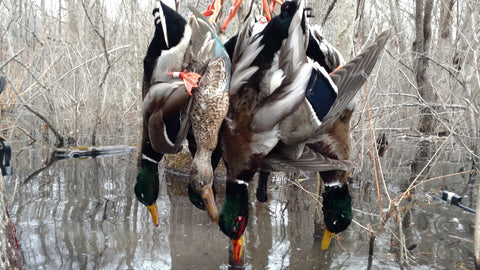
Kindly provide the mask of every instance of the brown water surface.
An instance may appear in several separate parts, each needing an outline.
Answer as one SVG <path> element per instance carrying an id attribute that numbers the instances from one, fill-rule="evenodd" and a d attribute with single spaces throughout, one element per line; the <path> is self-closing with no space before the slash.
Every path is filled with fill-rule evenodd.
<path id="1" fill-rule="evenodd" d="M 5 177 L 5 188 L 10 201 L 10 213 L 15 224 L 25 269 L 227 269 L 229 240 L 219 230 L 217 224 L 209 222 L 207 215 L 193 206 L 185 195 L 188 176 L 161 170 L 159 205 L 160 226 L 154 227 L 145 207 L 137 202 L 133 193 L 133 186 L 136 178 L 135 153 L 118 156 L 65 160 L 58 161 L 30 178 L 32 173 L 42 168 L 50 152 L 44 148 L 22 146 L 14 142 L 13 155 L 14 175 Z M 250 217 L 247 232 L 247 250 L 246 269 L 367 269 L 369 244 L 367 231 L 359 225 L 377 227 L 380 221 L 377 198 L 369 160 L 359 165 L 360 174 L 356 174 L 351 184 L 355 222 L 344 232 L 340 234 L 340 244 L 335 243 L 326 251 L 320 251 L 320 240 L 313 237 L 314 225 L 314 199 L 282 177 L 273 177 L 269 184 L 269 201 L 261 204 L 255 200 L 256 181 L 251 183 Z M 444 178 L 417 189 L 418 202 L 411 212 L 412 218 L 404 229 L 407 245 L 413 247 L 409 263 L 414 269 L 452 269 L 459 265 L 468 269 L 473 267 L 473 229 L 474 215 L 442 202 L 427 200 L 426 194 L 440 195 L 441 190 L 454 191 L 464 196 L 464 204 L 473 208 L 476 188 L 468 183 L 468 173 L 457 176 Z M 415 168 L 412 164 L 421 164 L 422 159 L 416 154 L 421 140 L 397 138 L 387 151 L 382 161 L 390 196 L 394 197 L 402 191 Z M 374 269 L 399 269 L 398 249 L 391 232 L 397 232 L 393 223 L 389 222 L 382 233 L 378 235 L 370 267 Z M 465 153 L 450 148 L 432 167 L 431 177 L 453 173 L 468 169 L 469 163 Z M 216 180 L 218 192 L 217 206 L 221 207 L 223 200 L 223 177 Z M 316 179 L 301 182 L 305 189 L 315 192 Z M 383 198 L 384 208 L 388 207 L 387 198 Z M 432 150 L 440 144 L 433 142 Z"/>

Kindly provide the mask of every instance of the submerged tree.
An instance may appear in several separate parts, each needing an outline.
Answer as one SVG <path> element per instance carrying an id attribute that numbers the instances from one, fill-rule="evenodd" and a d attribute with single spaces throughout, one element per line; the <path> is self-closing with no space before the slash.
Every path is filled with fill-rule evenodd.
<path id="1" fill-rule="evenodd" d="M 419 122 L 417 127 L 420 132 L 430 134 L 434 132 L 436 127 L 436 120 L 434 116 L 435 112 L 435 108 L 431 105 L 437 101 L 437 95 L 434 91 L 433 86 L 429 77 L 429 60 L 428 56 L 430 49 L 432 38 L 432 31 L 431 27 L 433 6 L 433 0 L 415 0 L 415 40 L 413 44 L 413 50 L 415 61 L 415 68 L 417 88 L 419 95 L 423 100 L 425 104 L 421 111 Z"/>

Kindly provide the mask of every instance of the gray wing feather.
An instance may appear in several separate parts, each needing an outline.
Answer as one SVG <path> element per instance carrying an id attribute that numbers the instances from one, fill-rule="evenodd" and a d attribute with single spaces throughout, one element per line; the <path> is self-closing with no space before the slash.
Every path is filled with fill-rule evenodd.
<path id="1" fill-rule="evenodd" d="M 315 171 L 322 172 L 320 171 L 341 170 L 349 170 L 355 167 L 354 163 L 348 160 L 342 160 L 332 159 L 325 156 L 319 153 L 315 152 L 306 147 L 302 154 L 299 158 L 294 160 L 290 159 L 287 159 L 280 155 L 271 153 L 264 158 L 261 165 L 262 170 L 271 171 L 291 171 L 295 170 L 308 171 Z"/>
<path id="2" fill-rule="evenodd" d="M 333 124 L 338 118 L 342 112 L 346 109 L 368 77 L 376 63 L 376 62 L 386 43 L 390 36 L 390 31 L 388 30 L 380 34 L 376 41 L 363 52 L 352 60 L 339 69 L 333 72 L 330 76 L 333 81 L 336 85 L 338 89 L 338 95 L 330 110 L 325 117 L 322 125 L 316 133 L 321 134 L 330 129 Z"/>
<path id="3" fill-rule="evenodd" d="M 229 95 L 234 95 L 238 93 L 238 91 L 259 68 L 256 66 L 251 66 L 251 65 L 265 45 L 260 45 L 261 37 L 257 35 L 252 36 L 253 34 L 254 26 L 249 19 L 245 24 L 238 36 L 237 42 L 236 44 L 232 61 L 232 78 L 229 91 Z"/>

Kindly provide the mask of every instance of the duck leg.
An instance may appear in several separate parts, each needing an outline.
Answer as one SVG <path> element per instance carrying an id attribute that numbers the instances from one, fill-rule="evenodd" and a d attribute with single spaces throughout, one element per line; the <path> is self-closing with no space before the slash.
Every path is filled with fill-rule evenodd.
<path id="1" fill-rule="evenodd" d="M 269 5 L 267 0 L 262 0 L 263 8 L 265 12 L 265 17 L 269 22 L 271 19 L 271 15 L 269 9 Z"/>
<path id="2" fill-rule="evenodd" d="M 228 24 L 235 15 L 238 9 L 238 8 L 242 2 L 242 0 L 235 0 L 234 4 L 233 5 L 230 10 L 229 14 L 223 25 L 221 29 L 221 31 L 225 31 L 228 25 Z"/>
<path id="3" fill-rule="evenodd" d="M 260 171 L 257 189 L 256 192 L 256 197 L 259 202 L 264 202 L 268 201 L 267 188 L 268 182 L 268 178 L 270 173 L 265 171 Z"/>
<path id="4" fill-rule="evenodd" d="M 273 12 L 276 4 L 281 5 L 286 1 L 280 0 L 271 0 L 270 4 L 270 8 L 269 9 L 271 13 Z"/>
<path id="5" fill-rule="evenodd" d="M 271 19 L 271 14 L 275 8 L 275 4 L 277 4 L 281 5 L 285 2 L 282 0 L 272 0 L 269 5 L 267 0 L 262 0 L 262 5 L 265 12 L 265 16 L 269 22 Z M 235 0 L 235 1 L 230 10 L 230 12 L 221 29 L 221 31 L 225 31 L 229 23 L 233 18 L 236 14 L 237 11 L 239 7 L 242 2 L 242 0 Z"/>
<path id="6" fill-rule="evenodd" d="M 222 6 L 222 0 L 213 0 L 212 2 L 202 14 L 202 15 L 206 17 L 210 17 L 209 19 L 210 23 L 214 23 L 217 18 L 221 10 Z"/>
<path id="7" fill-rule="evenodd" d="M 202 76 L 194 72 L 186 72 L 186 70 L 181 71 L 183 72 L 167 72 L 167 75 L 171 76 L 171 78 L 176 79 L 181 79 L 183 82 L 186 89 L 190 96 L 192 95 L 192 89 L 198 87 L 198 82 L 201 77 Z"/>

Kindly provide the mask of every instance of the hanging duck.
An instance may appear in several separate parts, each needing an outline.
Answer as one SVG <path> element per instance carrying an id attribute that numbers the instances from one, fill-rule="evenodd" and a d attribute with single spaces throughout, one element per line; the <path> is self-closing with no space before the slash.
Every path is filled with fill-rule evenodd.
<path id="1" fill-rule="evenodd" d="M 189 80 L 184 84 L 182 80 L 174 79 L 169 72 L 182 70 L 184 56 L 191 39 L 191 29 L 187 25 L 185 19 L 172 9 L 160 1 L 157 1 L 157 6 L 153 11 L 155 26 L 155 34 L 148 48 L 144 61 L 144 73 L 142 89 L 143 107 L 142 111 L 143 121 L 143 128 L 139 166 L 139 171 L 135 188 L 136 197 L 142 204 L 146 205 L 152 216 L 154 224 L 158 227 L 158 213 L 156 203 L 159 185 L 158 172 L 158 164 L 165 153 L 174 153 L 178 152 L 189 128 L 188 124 L 183 113 L 185 105 L 190 96 L 186 87 L 192 88 L 195 84 L 188 86 Z"/>
<path id="2" fill-rule="evenodd" d="M 248 221 L 248 184 L 259 167 L 261 161 L 275 146 L 279 140 L 277 124 L 284 118 L 297 109 L 305 97 L 305 89 L 312 72 L 305 53 L 308 38 L 303 11 L 303 1 L 297 2 L 285 2 L 281 7 L 281 13 L 266 24 L 258 22 L 253 24 L 247 23 L 238 36 L 232 60 L 232 79 L 229 91 L 230 107 L 221 132 L 225 165 L 227 169 L 226 198 L 219 217 L 219 225 L 222 232 L 231 238 L 234 249 L 234 259 L 237 263 L 241 256 L 243 233 Z M 273 126 L 269 128 L 261 128 L 260 123 Z"/>
<path id="3" fill-rule="evenodd" d="M 189 147 L 194 155 L 191 171 L 190 184 L 195 192 L 191 196 L 199 195 L 212 220 L 216 220 L 217 213 L 212 190 L 213 175 L 212 164 L 216 166 L 220 158 L 219 151 L 211 162 L 212 152 L 216 145 L 218 129 L 228 109 L 228 97 L 227 90 L 230 78 L 230 62 L 220 43 L 210 27 L 205 26 L 206 18 L 192 15 L 188 23 L 176 12 L 160 1 L 157 1 L 157 7 L 154 12 L 156 30 L 144 60 L 144 75 L 142 95 L 144 99 L 142 113 L 144 121 L 142 138 L 140 167 L 135 188 L 135 193 L 139 201 L 147 207 L 151 213 L 155 225 L 158 225 L 156 202 L 158 195 L 158 164 L 164 153 L 176 153 L 181 150 L 184 138 L 195 139 Z M 194 136 L 187 136 L 190 131 Z"/>
<path id="4" fill-rule="evenodd" d="M 228 92 L 231 76 L 231 64 L 230 59 L 223 45 L 217 37 L 213 28 L 205 17 L 194 8 L 190 8 L 193 13 L 188 24 L 192 27 L 192 34 L 191 45 L 186 55 L 186 60 L 191 68 L 199 71 L 204 70 L 198 86 L 192 97 L 192 106 L 190 114 L 192 129 L 196 144 L 196 149 L 192 163 L 190 174 L 190 186 L 196 194 L 200 195 L 207 212 L 212 221 L 218 220 L 218 211 L 215 205 L 212 187 L 213 183 L 213 169 L 211 163 L 212 152 L 217 148 L 219 130 L 227 113 L 229 104 Z M 218 148 L 216 153 L 220 153 Z"/>
<path id="5" fill-rule="evenodd" d="M 310 80 L 305 101 L 298 109 L 283 120 L 279 126 L 281 141 L 271 153 L 263 161 L 262 166 L 284 170 L 288 168 L 306 171 L 318 171 L 325 185 L 325 191 L 322 195 L 323 199 L 323 211 L 326 228 L 322 242 L 322 250 L 327 248 L 334 234 L 344 231 L 350 224 L 352 219 L 351 198 L 348 186 L 348 171 L 353 168 L 353 164 L 349 162 L 351 146 L 351 131 L 350 122 L 355 106 L 353 99 L 371 72 L 390 35 L 388 30 L 379 35 L 376 41 L 355 58 L 344 65 L 338 67 L 328 75 L 323 67 L 315 65 L 317 79 Z M 330 82 L 338 91 L 325 86 L 325 82 Z"/>
<path id="6" fill-rule="evenodd" d="M 278 44 L 264 44 L 254 38 L 269 35 L 264 32 L 248 41 L 243 40 L 249 35 L 239 35 L 234 55 L 244 55 L 233 59 L 232 78 L 230 93 L 230 110 L 226 119 L 229 123 L 222 132 L 224 147 L 224 159 L 227 166 L 227 190 L 225 202 L 220 214 L 219 223 L 221 230 L 234 241 L 234 246 L 239 245 L 236 241 L 241 241 L 241 237 L 248 221 L 248 195 L 245 187 L 258 169 L 284 172 L 287 167 L 304 170 L 325 171 L 322 175 L 327 186 L 332 186 L 332 190 L 345 190 L 344 186 L 336 183 L 347 183 L 343 179 L 344 172 L 353 167 L 349 160 L 349 121 L 351 116 L 350 107 L 353 98 L 371 71 L 389 35 L 383 33 L 376 42 L 363 53 L 342 67 L 328 74 L 325 68 L 314 62 L 308 62 L 305 69 L 306 48 L 305 41 L 309 39 L 308 26 L 303 24 L 305 20 L 302 0 L 289 2 L 282 5 L 279 23 L 279 31 L 275 32 Z M 285 86 L 295 82 L 299 77 L 290 74 L 306 75 L 294 87 L 303 89 L 300 101 L 294 98 L 282 99 L 288 94 L 282 93 Z M 320 107 L 314 108 L 311 101 L 305 96 L 308 91 L 327 98 Z M 338 230 L 330 226 L 340 224 L 337 218 L 331 218 L 329 214 L 324 217 L 328 228 L 338 232 Z M 325 206 L 341 197 L 327 195 L 336 193 L 327 188 L 324 198 Z M 352 217 L 344 214 L 340 217 L 349 224 Z M 281 27 L 288 29 L 288 37 L 282 36 Z M 351 210 L 348 195 L 346 198 L 341 200 Z M 262 65 L 257 65 L 256 58 L 263 58 Z M 274 57 L 277 51 L 264 48 L 278 48 L 278 58 Z M 276 21 L 276 16 L 265 29 Z M 278 59 L 278 64 L 267 59 Z M 294 24 L 295 18 L 302 23 Z M 321 151 L 314 146 L 326 148 Z M 338 152 L 338 156 L 327 151 Z M 257 48 L 252 46 L 258 42 Z M 321 106 L 329 106 L 328 110 Z M 335 138 L 336 133 L 342 135 Z M 325 211 L 337 209 L 332 208 Z"/>

